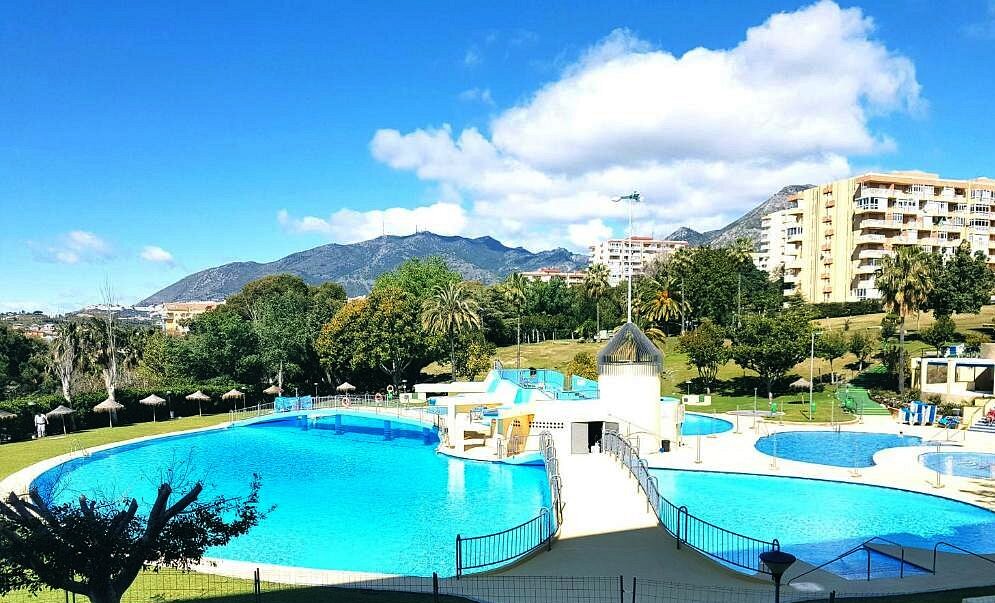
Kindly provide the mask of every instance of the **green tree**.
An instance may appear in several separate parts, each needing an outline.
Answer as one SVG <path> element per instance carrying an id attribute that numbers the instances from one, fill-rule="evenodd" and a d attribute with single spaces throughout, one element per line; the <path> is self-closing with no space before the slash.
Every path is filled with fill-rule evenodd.
<path id="1" fill-rule="evenodd" d="M 727 363 L 731 355 L 730 349 L 725 345 L 726 335 L 724 330 L 709 319 L 705 319 L 698 327 L 685 333 L 680 337 L 677 350 L 687 355 L 688 366 L 696 368 L 699 376 L 706 387 L 711 387 L 721 366 Z"/>
<path id="2" fill-rule="evenodd" d="M 226 304 L 197 316 L 190 322 L 188 335 L 178 341 L 177 360 L 184 374 L 196 380 L 207 380 L 219 377 L 238 383 L 260 383 L 263 375 L 263 364 L 259 351 L 259 339 L 251 323 Z"/>
<path id="3" fill-rule="evenodd" d="M 598 370 L 596 361 L 593 355 L 588 352 L 579 352 L 566 364 L 565 371 L 568 377 L 572 375 L 591 380 L 596 380 L 598 377 Z"/>
<path id="4" fill-rule="evenodd" d="M 933 280 L 934 272 L 931 257 L 919 246 L 902 246 L 892 255 L 882 258 L 876 281 L 876 287 L 880 291 L 883 305 L 886 311 L 897 314 L 899 318 L 899 339 L 898 388 L 900 393 L 904 393 L 906 364 L 904 356 L 905 349 L 906 322 L 909 315 L 923 311 L 933 289 Z"/>
<path id="5" fill-rule="evenodd" d="M 50 505 L 33 489 L 29 500 L 22 500 L 12 492 L 0 505 L 0 595 L 19 589 L 34 591 L 47 587 L 86 596 L 93 603 L 118 603 L 142 570 L 170 567 L 188 569 L 199 561 L 209 547 L 223 546 L 236 537 L 247 533 L 266 513 L 259 509 L 259 477 L 253 480 L 248 496 L 241 499 L 217 498 L 210 501 L 199 502 L 203 487 L 198 481 L 185 493 L 175 498 L 171 484 L 163 483 L 146 514 L 140 514 L 138 500 L 91 500 L 82 495 L 77 503 Z"/>
<path id="6" fill-rule="evenodd" d="M 502 285 L 502 293 L 504 298 L 514 309 L 517 321 L 516 328 L 516 369 L 521 369 L 521 329 L 523 309 L 525 304 L 530 283 L 521 273 L 515 272 L 509 276 Z"/>
<path id="7" fill-rule="evenodd" d="M 68 406 L 72 408 L 72 399 L 73 387 L 82 364 L 81 331 L 79 324 L 72 321 L 67 321 L 60 324 L 57 329 L 57 333 L 50 346 L 51 362 L 52 371 L 60 381 L 62 396 Z"/>
<path id="8" fill-rule="evenodd" d="M 843 356 L 849 351 L 850 345 L 850 340 L 844 331 L 829 331 L 823 333 L 816 338 L 815 349 L 817 355 L 829 362 L 833 382 L 835 382 L 834 361 Z"/>
<path id="9" fill-rule="evenodd" d="M 424 259 L 414 258 L 407 260 L 392 271 L 381 274 L 374 282 L 373 289 L 391 286 L 404 290 L 420 301 L 432 296 L 437 287 L 443 287 L 448 284 L 460 282 L 462 278 L 459 273 L 451 269 L 445 261 L 439 256 L 434 256 Z"/>
<path id="10" fill-rule="evenodd" d="M 494 344 L 487 341 L 477 332 L 475 336 L 471 336 L 467 342 L 457 347 L 456 356 L 457 375 L 461 378 L 472 381 L 479 375 L 488 371 L 491 367 L 496 348 Z"/>
<path id="11" fill-rule="evenodd" d="M 937 317 L 956 313 L 978 313 L 983 305 L 988 303 L 995 288 L 995 272 L 989 267 L 985 253 L 981 251 L 971 253 L 969 244 L 965 241 L 957 248 L 953 254 L 944 260 L 942 256 L 936 255 L 934 270 L 934 285 L 929 295 L 928 305 Z"/>
<path id="12" fill-rule="evenodd" d="M 454 381 L 456 377 L 456 343 L 459 336 L 468 331 L 480 328 L 481 324 L 476 302 L 468 296 L 463 283 L 449 282 L 444 285 L 437 285 L 432 295 L 425 300 L 422 307 L 422 324 L 424 329 L 430 333 L 443 336 L 448 340 L 450 348 L 450 358 Z"/>
<path id="13" fill-rule="evenodd" d="M 181 352 L 183 345 L 180 339 L 166 334 L 160 331 L 152 334 L 145 341 L 141 360 L 138 366 L 138 373 L 153 387 L 164 386 L 184 378 L 183 362 Z"/>
<path id="14" fill-rule="evenodd" d="M 940 349 L 954 341 L 956 334 L 956 324 L 952 318 L 948 315 L 940 315 L 930 327 L 923 329 L 920 333 L 920 339 L 934 348 Z"/>
<path id="15" fill-rule="evenodd" d="M 303 279 L 296 275 L 284 273 L 259 278 L 244 285 L 238 293 L 228 297 L 225 304 L 229 309 L 238 313 L 248 320 L 255 320 L 261 308 L 260 302 L 276 297 L 296 297 L 303 300 L 310 299 L 310 289 Z"/>
<path id="16" fill-rule="evenodd" d="M 596 315 L 596 332 L 600 334 L 601 318 L 601 300 L 609 289 L 609 269 L 603 264 L 593 264 L 585 272 L 583 284 L 583 288 L 586 294 L 595 301 Z"/>
<path id="17" fill-rule="evenodd" d="M 364 347 L 367 337 L 365 331 L 368 313 L 367 308 L 369 304 L 368 299 L 358 299 L 346 303 L 322 329 L 314 344 L 316 352 L 329 383 L 335 383 L 349 379 L 354 384 L 363 381 L 361 373 L 369 373 L 364 359 L 356 359 L 355 351 Z"/>
<path id="18" fill-rule="evenodd" d="M 858 371 L 862 372 L 867 361 L 877 347 L 877 342 L 873 336 L 861 331 L 853 331 L 850 336 L 848 344 L 848 351 L 857 357 L 859 365 Z"/>
<path id="19" fill-rule="evenodd" d="M 741 367 L 755 371 L 766 385 L 767 392 L 771 395 L 775 383 L 786 375 L 787 371 L 808 356 L 810 326 L 808 316 L 801 312 L 788 311 L 774 316 L 749 314 L 744 316 L 738 329 L 733 332 L 732 357 Z"/>
<path id="20" fill-rule="evenodd" d="M 362 366 L 378 369 L 388 376 L 396 390 L 406 377 L 416 374 L 429 363 L 430 345 L 420 327 L 419 320 L 420 306 L 412 294 L 391 285 L 377 288 L 370 294 L 361 323 L 364 333 L 353 349 L 353 367 Z"/>
<path id="21" fill-rule="evenodd" d="M 897 314 L 889 312 L 883 316 L 880 322 L 881 334 L 881 338 L 886 341 L 893 339 L 898 335 L 898 329 L 900 320 Z"/>
<path id="22" fill-rule="evenodd" d="M 969 331 L 964 335 L 965 353 L 975 355 L 980 353 L 982 344 L 991 343 L 991 339 L 986 335 L 973 331 Z"/>

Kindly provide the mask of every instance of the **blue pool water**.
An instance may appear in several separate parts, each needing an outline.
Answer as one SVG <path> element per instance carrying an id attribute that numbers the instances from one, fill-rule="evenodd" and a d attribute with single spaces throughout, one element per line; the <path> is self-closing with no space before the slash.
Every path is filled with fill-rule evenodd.
<path id="1" fill-rule="evenodd" d="M 921 455 L 920 460 L 925 466 L 934 471 L 939 471 L 945 474 L 965 477 L 995 480 L 995 454 L 963 452 L 932 452 Z"/>
<path id="2" fill-rule="evenodd" d="M 478 535 L 508 528 L 534 517 L 540 507 L 549 504 L 544 468 L 456 460 L 436 453 L 437 435 L 417 425 L 392 423 L 389 440 L 384 432 L 384 419 L 343 414 L 341 434 L 335 428 L 334 416 L 323 417 L 315 424 L 300 422 L 297 417 L 152 441 L 105 451 L 49 471 L 36 482 L 42 491 L 60 502 L 76 498 L 81 493 L 137 497 L 140 503 L 150 504 L 158 476 L 168 466 L 178 464 L 190 479 L 204 479 L 206 497 L 244 494 L 254 471 L 262 476 L 261 502 L 277 508 L 250 533 L 208 554 L 213 557 L 315 568 L 420 575 L 453 575 L 455 535 Z"/>
<path id="3" fill-rule="evenodd" d="M 912 492 L 865 485 L 794 478 L 673 470 L 651 470 L 658 479 L 661 494 L 678 506 L 686 504 L 689 512 L 715 524 L 749 536 L 766 540 L 777 538 L 783 549 L 813 564 L 823 563 L 870 538 L 880 536 L 910 546 L 931 548 L 935 542 L 942 540 L 982 553 L 995 552 L 995 513 L 958 501 Z M 859 575 L 866 567 L 866 556 L 860 554 L 847 558 L 857 568 L 833 568 L 838 573 Z"/>
<path id="4" fill-rule="evenodd" d="M 836 431 L 787 431 L 766 436 L 757 440 L 755 447 L 764 454 L 773 455 L 785 459 L 841 467 L 869 467 L 874 465 L 873 458 L 875 453 L 886 448 L 923 445 L 920 437 L 879 433 Z"/>
<path id="5" fill-rule="evenodd" d="M 733 424 L 729 421 L 706 415 L 693 413 L 685 413 L 684 417 L 684 421 L 681 427 L 681 434 L 687 436 L 709 435 L 726 432 L 733 428 Z"/>

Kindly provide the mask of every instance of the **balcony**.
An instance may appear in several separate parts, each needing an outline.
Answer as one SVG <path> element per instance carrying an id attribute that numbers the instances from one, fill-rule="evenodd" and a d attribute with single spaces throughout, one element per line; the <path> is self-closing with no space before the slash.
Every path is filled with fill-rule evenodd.
<path id="1" fill-rule="evenodd" d="M 832 216 L 826 215 L 822 217 L 821 220 L 824 223 L 831 223 L 832 221 Z"/>
<path id="2" fill-rule="evenodd" d="M 825 207 L 827 208 L 831 208 L 835 207 L 835 200 L 833 199 L 828 199 L 825 203 Z"/>
<path id="3" fill-rule="evenodd" d="M 854 211 L 855 214 L 874 213 L 882 213 L 886 211 L 887 203 L 882 199 L 878 199 L 876 203 L 865 203 L 857 205 Z"/>
<path id="4" fill-rule="evenodd" d="M 804 211 L 802 207 L 794 206 L 796 207 L 790 207 L 788 208 L 786 213 L 789 215 L 801 215 L 805 212 Z"/>
<path id="5" fill-rule="evenodd" d="M 894 230 L 895 229 L 899 229 L 903 226 L 901 222 L 895 222 L 891 220 L 877 219 L 864 219 L 859 222 L 859 227 L 863 229 L 869 229 L 873 228 Z"/>
<path id="6" fill-rule="evenodd" d="M 891 189 L 876 187 L 869 187 L 861 185 L 859 197 L 873 197 L 894 198 L 897 194 L 898 191 Z"/>
<path id="7" fill-rule="evenodd" d="M 823 287 L 822 292 L 823 293 L 832 293 L 832 287 L 830 286 L 825 286 L 827 287 Z"/>
<path id="8" fill-rule="evenodd" d="M 804 238 L 804 233 L 794 233 L 796 234 L 787 235 L 786 241 L 790 243 L 799 243 L 803 242 Z"/>
<path id="9" fill-rule="evenodd" d="M 941 231 L 948 232 L 960 232 L 967 228 L 965 224 L 944 223 L 935 226 L 934 228 Z"/>
<path id="10" fill-rule="evenodd" d="M 856 239 L 857 244 L 882 244 L 889 238 L 882 234 L 859 234 Z"/>
<path id="11" fill-rule="evenodd" d="M 830 243 L 826 243 L 821 245 L 820 250 L 824 252 L 826 252 L 831 251 L 832 247 Z"/>
<path id="12" fill-rule="evenodd" d="M 891 254 L 889 251 L 884 249 L 864 249 L 859 251 L 858 256 L 859 259 L 877 259 L 885 257 Z"/>
<path id="13" fill-rule="evenodd" d="M 823 280 L 829 280 L 831 277 L 831 273 L 827 272 L 822 272 L 820 275 L 820 279 Z"/>
<path id="14" fill-rule="evenodd" d="M 800 282 L 800 275 L 796 274 L 789 273 L 785 273 L 783 278 L 786 283 L 796 283 Z"/>
<path id="15" fill-rule="evenodd" d="M 855 274 L 872 274 L 876 273 L 879 268 L 879 266 L 871 264 L 859 264 L 855 269 Z"/>

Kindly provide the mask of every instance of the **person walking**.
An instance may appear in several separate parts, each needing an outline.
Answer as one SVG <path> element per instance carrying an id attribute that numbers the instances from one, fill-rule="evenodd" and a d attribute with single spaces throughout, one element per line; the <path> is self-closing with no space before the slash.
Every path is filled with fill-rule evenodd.
<path id="1" fill-rule="evenodd" d="M 46 436 L 47 423 L 48 423 L 47 417 L 42 413 L 38 412 L 36 415 L 34 421 L 35 422 L 37 438 L 42 438 Z"/>

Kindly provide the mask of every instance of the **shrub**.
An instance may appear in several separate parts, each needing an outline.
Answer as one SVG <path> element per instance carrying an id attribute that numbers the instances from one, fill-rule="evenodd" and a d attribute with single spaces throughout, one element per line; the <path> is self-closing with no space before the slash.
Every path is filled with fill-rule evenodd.
<path id="1" fill-rule="evenodd" d="M 815 319 L 844 317 L 878 313 L 882 311 L 882 307 L 879 300 L 864 300 L 853 302 L 835 302 L 817 303 L 811 304 Z"/>

